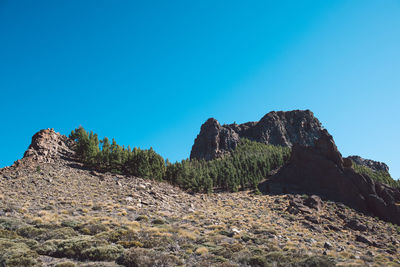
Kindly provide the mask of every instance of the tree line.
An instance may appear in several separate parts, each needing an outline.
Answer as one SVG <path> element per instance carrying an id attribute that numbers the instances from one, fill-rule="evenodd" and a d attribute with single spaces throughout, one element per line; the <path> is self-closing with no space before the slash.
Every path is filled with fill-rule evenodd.
<path id="1" fill-rule="evenodd" d="M 113 138 L 111 144 L 109 140 L 106 136 L 101 140 L 99 140 L 98 135 L 92 132 L 87 132 L 82 126 L 72 131 L 69 137 L 75 141 L 75 145 L 74 149 L 79 160 L 89 167 L 104 172 L 108 171 L 114 173 L 130 175 L 145 178 L 149 178 L 157 180 L 162 180 L 165 174 L 166 166 L 163 158 L 152 149 L 143 150 L 139 148 L 134 148 L 119 146 Z"/>
<path id="2" fill-rule="evenodd" d="M 166 180 L 187 190 L 198 192 L 210 192 L 215 189 L 231 191 L 250 189 L 258 190 L 257 186 L 260 181 L 268 176 L 272 170 L 276 169 L 283 165 L 289 157 L 290 153 L 290 149 L 286 147 L 268 145 L 252 141 L 243 138 L 234 151 L 221 158 L 208 161 L 202 160 L 185 160 L 172 164 L 167 161 L 167 168 L 165 178 Z"/>
<path id="3" fill-rule="evenodd" d="M 110 142 L 106 136 L 100 141 L 96 133 L 86 131 L 82 126 L 71 132 L 70 136 L 75 142 L 74 149 L 79 160 L 89 167 L 104 172 L 110 172 L 158 180 L 165 180 L 188 191 L 209 193 L 216 189 L 231 191 L 237 191 L 251 188 L 257 190 L 257 186 L 260 181 L 269 175 L 271 171 L 283 165 L 289 157 L 290 149 L 286 147 L 268 145 L 244 139 L 243 138 L 239 144 L 233 152 L 221 158 L 208 161 L 200 160 L 184 160 L 180 162 L 172 163 L 164 159 L 152 149 L 131 148 L 118 145 L 114 139 Z"/>

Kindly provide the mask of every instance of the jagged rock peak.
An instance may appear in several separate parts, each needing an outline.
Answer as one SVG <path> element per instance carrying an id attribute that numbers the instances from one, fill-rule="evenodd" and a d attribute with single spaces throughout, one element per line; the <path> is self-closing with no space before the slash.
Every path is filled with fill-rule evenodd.
<path id="1" fill-rule="evenodd" d="M 349 156 L 348 158 L 355 162 L 357 164 L 368 167 L 375 171 L 383 171 L 388 172 L 389 170 L 389 168 L 385 163 L 368 159 L 365 159 L 359 156 L 353 155 L 355 156 Z"/>
<path id="2" fill-rule="evenodd" d="M 267 113 L 259 122 L 249 122 L 241 124 L 230 124 L 221 126 L 219 122 L 213 118 L 208 119 L 201 127 L 200 132 L 193 145 L 190 157 L 192 159 L 201 159 L 210 160 L 224 155 L 235 149 L 241 138 L 245 138 L 267 144 L 286 146 L 290 147 L 297 144 L 313 146 L 315 140 L 319 139 L 322 127 L 319 121 L 310 110 L 295 110 L 291 111 L 274 111 Z"/>
<path id="3" fill-rule="evenodd" d="M 201 127 L 200 135 L 196 139 L 195 144 L 193 145 L 190 157 L 191 158 L 210 160 L 215 158 L 220 157 L 232 150 L 235 149 L 240 139 L 238 134 L 232 129 L 228 127 L 221 126 L 219 122 L 213 118 L 209 118 Z"/>
<path id="4" fill-rule="evenodd" d="M 39 162 L 54 162 L 54 160 L 64 157 L 70 157 L 74 152 L 70 149 L 73 141 L 50 128 L 41 130 L 34 135 L 33 135 L 31 144 L 25 152 L 24 155 L 24 159 L 27 160 Z"/>

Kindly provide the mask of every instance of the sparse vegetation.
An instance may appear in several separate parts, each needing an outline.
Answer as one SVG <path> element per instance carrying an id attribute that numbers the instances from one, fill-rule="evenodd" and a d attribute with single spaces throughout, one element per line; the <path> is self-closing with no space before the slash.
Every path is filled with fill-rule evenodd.
<path id="1" fill-rule="evenodd" d="M 139 248 L 131 248 L 124 253 L 119 259 L 118 257 L 117 263 L 128 267 L 137 267 L 166 266 L 175 266 L 179 264 L 179 260 L 177 257 L 170 255 L 166 253 L 162 253 L 151 250 Z"/>
<path id="2" fill-rule="evenodd" d="M 279 195 L 257 195 L 254 190 L 241 190 L 247 188 L 252 189 L 254 183 L 268 175 L 270 171 L 284 163 L 291 151 L 279 147 L 267 146 L 249 141 L 244 139 L 232 154 L 213 161 L 187 161 L 173 164 L 166 161 L 164 177 L 171 183 L 119 175 L 124 169 L 109 169 L 103 173 L 94 172 L 91 168 L 80 168 L 91 163 L 58 161 L 42 164 L 39 174 L 35 166 L 13 170 L 6 169 L 2 174 L 19 173 L 14 180 L 0 179 L 0 266 L 57 266 L 62 267 L 85 266 L 159 266 L 218 266 L 222 267 L 241 266 L 334 266 L 336 262 L 340 266 L 397 266 L 400 262 L 398 243 L 400 231 L 398 226 L 364 215 L 337 203 L 324 200 L 321 208 L 292 214 L 287 209 L 293 196 L 285 194 Z M 356 220 L 367 228 L 362 232 L 346 227 L 346 221 L 350 218 Z M 356 236 L 361 234 L 372 241 L 373 245 L 356 242 Z M 188 192 L 209 192 L 210 188 L 225 191 L 211 194 L 192 194 Z M 199 173 L 210 180 L 209 187 L 205 187 Z M 170 170 L 180 169 L 184 172 L 177 176 Z M 297 196 L 304 202 L 309 196 Z M 188 191 L 182 190 L 170 184 L 176 184 Z M 102 153 L 100 142 L 98 153 Z"/>

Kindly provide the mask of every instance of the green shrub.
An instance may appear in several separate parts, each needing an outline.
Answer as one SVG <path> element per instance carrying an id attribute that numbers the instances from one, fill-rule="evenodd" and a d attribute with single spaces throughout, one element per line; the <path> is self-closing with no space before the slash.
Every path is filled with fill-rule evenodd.
<path id="1" fill-rule="evenodd" d="M 27 225 L 29 226 L 25 226 L 18 229 L 17 232 L 20 236 L 27 238 L 34 239 L 38 239 L 38 237 L 44 234 L 49 230 L 45 229 L 39 228 L 33 226 Z"/>
<path id="2" fill-rule="evenodd" d="M 80 233 L 88 235 L 94 235 L 98 234 L 102 232 L 108 231 L 109 229 L 108 227 L 100 223 L 84 223 L 86 224 L 81 224 L 78 226 L 74 228 L 80 232 Z"/>
<path id="3" fill-rule="evenodd" d="M 164 253 L 157 252 L 153 250 L 149 249 L 137 248 L 131 248 L 123 253 L 122 256 L 117 259 L 117 263 L 127 267 L 140 267 L 163 266 L 175 266 L 181 264 L 180 260 L 175 256 Z"/>
<path id="4" fill-rule="evenodd" d="M 108 245 L 106 241 L 97 239 L 91 236 L 81 236 L 75 237 L 70 239 L 64 240 L 55 239 L 44 242 L 42 246 L 38 249 L 38 253 L 44 255 L 55 257 L 62 257 L 78 259 L 86 259 L 87 254 L 83 254 L 84 251 L 91 248 L 104 246 Z"/>
<path id="5" fill-rule="evenodd" d="M 50 230 L 46 231 L 40 235 L 36 237 L 36 240 L 47 241 L 45 240 L 56 239 L 68 239 L 79 235 L 78 234 L 76 231 L 69 227 L 63 227 L 58 229 Z"/>
<path id="6" fill-rule="evenodd" d="M 163 250 L 167 250 L 174 242 L 174 241 L 171 237 L 154 235 L 153 233 L 141 232 L 138 237 L 138 241 L 141 243 L 144 248 L 159 248 Z"/>
<path id="7" fill-rule="evenodd" d="M 68 227 L 75 229 L 77 228 L 75 227 L 78 227 L 80 223 L 78 221 L 72 220 L 66 220 L 61 222 L 61 226 Z"/>
<path id="8" fill-rule="evenodd" d="M 82 258 L 91 260 L 100 261 L 113 261 L 119 257 L 123 251 L 123 249 L 121 246 L 109 245 L 105 245 L 107 246 L 92 247 L 81 252 L 82 256 Z"/>
<path id="9" fill-rule="evenodd" d="M 19 242 L 15 242 L 7 240 L 0 239 L 0 266 L 29 266 L 40 266 L 37 260 L 38 256 L 36 252 L 32 251 L 26 244 Z"/>
<path id="10" fill-rule="evenodd" d="M 0 229 L 0 238 L 13 239 L 17 239 L 15 238 L 21 237 L 14 231 L 12 231 Z"/>
<path id="11" fill-rule="evenodd" d="M 310 256 L 312 257 L 307 257 L 307 258 L 299 262 L 299 266 L 304 267 L 331 267 L 336 266 L 335 262 L 333 259 L 326 256 Z"/>
<path id="12" fill-rule="evenodd" d="M 15 218 L 1 217 L 0 218 L 0 229 L 10 230 L 11 231 L 15 231 L 20 228 L 26 225 L 26 224 Z"/>
<path id="13" fill-rule="evenodd" d="M 254 256 L 249 259 L 248 263 L 250 266 L 261 267 L 267 266 L 267 262 L 265 258 L 266 257 L 260 256 Z"/>

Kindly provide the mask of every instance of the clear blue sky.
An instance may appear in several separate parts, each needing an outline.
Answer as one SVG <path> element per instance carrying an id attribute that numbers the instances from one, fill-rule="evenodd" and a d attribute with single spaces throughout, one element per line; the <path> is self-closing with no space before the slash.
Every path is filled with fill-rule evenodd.
<path id="1" fill-rule="evenodd" d="M 400 2 L 395 0 L 311 1 L 130 1 L 24 1 L 0 0 L 0 65 L 1 115 L 0 166 L 9 165 L 22 156 L 35 132 L 43 128 L 52 128 L 64 134 L 81 125 L 96 132 L 101 136 L 115 137 L 118 143 L 145 148 L 152 147 L 161 154 L 173 161 L 188 157 L 194 140 L 203 122 L 211 116 L 224 123 L 255 121 L 271 110 L 311 109 L 333 136 L 343 155 L 355 154 L 386 162 L 395 178 L 400 178 L 399 136 L 400 126 Z"/>

